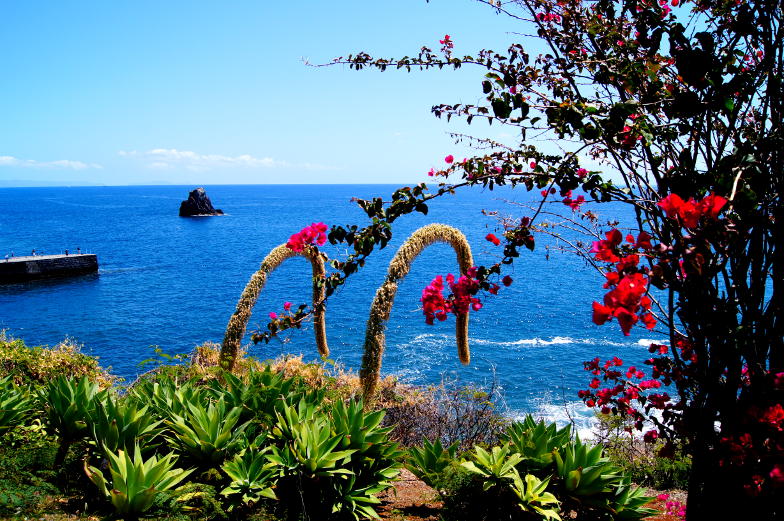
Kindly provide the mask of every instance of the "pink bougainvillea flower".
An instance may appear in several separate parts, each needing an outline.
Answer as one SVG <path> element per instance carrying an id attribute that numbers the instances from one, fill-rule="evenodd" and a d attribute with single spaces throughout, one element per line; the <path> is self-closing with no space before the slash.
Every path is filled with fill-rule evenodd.
<path id="1" fill-rule="evenodd" d="M 283 306 L 284 310 L 288 311 L 291 309 L 292 303 L 287 301 L 288 302 L 284 302 Z"/>
<path id="2" fill-rule="evenodd" d="M 287 247 L 296 252 L 300 252 L 303 251 L 306 245 L 324 245 L 327 239 L 326 232 L 328 227 L 322 222 L 318 223 L 312 223 L 311 225 L 304 228 L 297 233 L 292 235 L 287 242 Z"/>
<path id="3" fill-rule="evenodd" d="M 449 307 L 444 298 L 443 293 L 443 277 L 439 275 L 423 290 L 421 300 L 425 317 L 425 322 L 429 325 L 433 325 L 436 318 L 440 321 L 446 320 Z"/>
<path id="4" fill-rule="evenodd" d="M 769 475 L 774 484 L 780 485 L 784 485 L 784 465 L 777 463 L 771 471 Z"/>
<path id="5" fill-rule="evenodd" d="M 278 317 L 276 313 L 274 312 L 270 312 L 269 314 L 269 318 L 272 320 L 276 320 Z"/>
<path id="6" fill-rule="evenodd" d="M 581 179 L 585 178 L 587 176 L 588 172 L 585 168 L 579 168 L 576 172 L 578 177 Z"/>
<path id="7" fill-rule="evenodd" d="M 648 431 L 644 434 L 643 438 L 646 443 L 652 443 L 657 439 L 659 435 L 656 429 Z"/>
<path id="8" fill-rule="evenodd" d="M 537 165 L 537 162 L 535 161 L 531 161 L 529 164 L 530 168 L 532 169 L 536 169 Z"/>
<path id="9" fill-rule="evenodd" d="M 453 163 L 454 159 L 454 156 L 450 154 L 451 155 L 448 155 L 444 158 L 445 162 L 449 164 Z"/>
<path id="10" fill-rule="evenodd" d="M 436 172 L 434 168 L 431 168 L 428 172 L 428 176 L 435 176 Z"/>
<path id="11" fill-rule="evenodd" d="M 494 244 L 496 246 L 500 245 L 500 239 L 493 234 L 491 233 L 490 233 L 486 235 L 485 239 L 490 242 Z"/>

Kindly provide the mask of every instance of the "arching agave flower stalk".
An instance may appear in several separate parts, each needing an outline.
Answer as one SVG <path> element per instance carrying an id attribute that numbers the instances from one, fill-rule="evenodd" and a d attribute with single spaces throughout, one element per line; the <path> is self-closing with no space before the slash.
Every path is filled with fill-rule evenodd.
<path id="1" fill-rule="evenodd" d="M 363 360 L 360 374 L 363 390 L 364 403 L 368 403 L 375 391 L 379 379 L 383 354 L 385 347 L 385 331 L 399 283 L 409 272 L 413 261 L 425 248 L 437 242 L 449 243 L 455 251 L 461 275 L 465 275 L 473 265 L 473 259 L 470 247 L 466 238 L 458 229 L 442 224 L 430 224 L 415 231 L 398 250 L 389 265 L 387 277 L 376 293 L 371 307 L 366 329 Z M 459 359 L 464 364 L 470 363 L 470 353 L 468 343 L 468 312 L 457 314 L 456 329 L 456 337 Z"/>
<path id="2" fill-rule="evenodd" d="M 262 262 L 259 269 L 251 278 L 245 288 L 237 304 L 236 309 L 227 326 L 221 350 L 220 363 L 223 368 L 229 371 L 233 369 L 238 351 L 254 306 L 262 289 L 266 283 L 269 274 L 289 258 L 299 255 L 308 259 L 312 266 L 313 282 L 312 297 L 313 303 L 314 331 L 316 343 L 320 355 L 328 357 L 329 353 L 325 329 L 325 286 L 321 283 L 325 277 L 325 264 L 322 256 L 316 249 L 307 247 L 299 251 L 295 251 L 286 245 L 282 244 L 273 249 Z"/>

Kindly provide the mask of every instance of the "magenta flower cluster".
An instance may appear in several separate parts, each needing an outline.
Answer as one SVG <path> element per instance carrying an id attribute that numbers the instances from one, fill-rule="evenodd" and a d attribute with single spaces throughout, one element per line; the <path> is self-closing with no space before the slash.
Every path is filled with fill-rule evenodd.
<path id="1" fill-rule="evenodd" d="M 320 246 L 324 245 L 327 239 L 326 235 L 327 227 L 322 221 L 318 223 L 312 223 L 290 237 L 287 243 L 287 247 L 296 252 L 299 252 L 303 251 L 306 245 L 316 245 Z"/>

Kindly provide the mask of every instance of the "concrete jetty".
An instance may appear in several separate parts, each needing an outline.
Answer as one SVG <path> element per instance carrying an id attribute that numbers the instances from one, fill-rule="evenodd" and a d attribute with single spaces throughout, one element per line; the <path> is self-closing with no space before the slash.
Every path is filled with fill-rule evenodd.
<path id="1" fill-rule="evenodd" d="M 13 257 L 6 259 L 0 258 L 0 284 L 7 283 L 22 282 L 37 279 L 79 275 L 98 271 L 98 263 L 96 254 L 58 254 L 56 255 L 46 255 Z"/>

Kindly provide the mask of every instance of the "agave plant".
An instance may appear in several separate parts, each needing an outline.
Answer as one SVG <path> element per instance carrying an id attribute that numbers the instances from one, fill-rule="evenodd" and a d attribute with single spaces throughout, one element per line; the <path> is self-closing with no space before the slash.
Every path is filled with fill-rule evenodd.
<path id="1" fill-rule="evenodd" d="M 230 497 L 238 495 L 241 502 L 250 506 L 263 498 L 277 499 L 273 489 L 276 472 L 273 464 L 268 462 L 265 455 L 266 450 L 258 450 L 250 448 L 235 456 L 233 460 L 223 463 L 222 468 L 232 482 L 220 492 L 225 496 Z"/>
<path id="2" fill-rule="evenodd" d="M 104 447 L 108 450 L 113 452 L 121 449 L 127 452 L 131 451 L 136 443 L 142 447 L 145 452 L 158 446 L 153 442 L 163 431 L 162 420 L 156 421 L 154 417 L 149 411 L 148 405 L 139 408 L 136 402 L 131 400 L 122 400 L 113 396 L 108 396 L 105 402 L 99 402 L 93 411 L 89 415 L 89 421 L 94 441 L 98 447 Z"/>
<path id="3" fill-rule="evenodd" d="M 166 418 L 174 414 L 179 415 L 185 414 L 190 403 L 205 402 L 208 397 L 198 389 L 189 381 L 182 382 L 169 378 L 162 378 L 154 380 L 144 380 L 132 388 L 128 396 L 140 406 L 149 405 L 151 410 L 159 417 Z"/>
<path id="4" fill-rule="evenodd" d="M 537 423 L 531 415 L 527 415 L 522 422 L 515 422 L 508 427 L 501 440 L 508 442 L 515 451 L 522 455 L 523 459 L 519 468 L 523 472 L 529 470 L 540 470 L 555 464 L 555 454 L 564 450 L 571 440 L 571 430 L 569 425 L 559 429 L 555 423 L 547 425 L 542 419 Z"/>
<path id="5" fill-rule="evenodd" d="M 32 402 L 26 390 L 16 387 L 9 376 L 0 379 L 0 437 L 4 434 L 23 422 L 27 417 L 32 409 Z"/>
<path id="6" fill-rule="evenodd" d="M 560 477 L 566 492 L 573 496 L 587 497 L 597 495 L 601 493 L 610 492 L 622 481 L 622 475 L 620 469 L 611 463 L 603 454 L 603 448 L 600 444 L 591 447 L 581 442 L 578 436 L 574 442 L 566 446 L 563 452 L 563 456 L 559 453 L 555 453 L 556 465 L 556 474 Z M 606 502 L 600 499 L 600 504 L 596 506 L 604 506 Z"/>
<path id="7" fill-rule="evenodd" d="M 216 402 L 205 406 L 200 403 L 188 403 L 186 411 L 181 415 L 175 414 L 166 422 L 174 434 L 168 440 L 201 464 L 207 466 L 217 466 L 247 445 L 247 439 L 243 435 L 248 423 L 238 424 L 242 410 L 238 407 L 228 408 L 226 405 L 222 398 Z"/>
<path id="8" fill-rule="evenodd" d="M 340 462 L 347 462 L 355 450 L 336 450 L 344 436 L 333 435 L 330 423 L 324 415 L 309 415 L 310 407 L 304 407 L 305 414 L 285 405 L 283 414 L 277 412 L 278 422 L 273 432 L 282 442 L 282 446 L 272 445 L 268 459 L 278 467 L 281 475 L 300 475 L 307 478 L 328 477 L 340 474 L 352 474 L 349 470 L 336 466 Z"/>
<path id="9" fill-rule="evenodd" d="M 556 497 L 551 492 L 547 492 L 546 489 L 549 483 L 549 477 L 544 480 L 542 480 L 531 474 L 527 474 L 524 479 L 515 471 L 512 476 L 511 488 L 519 500 L 518 506 L 525 512 L 533 512 L 545 519 L 561 520 L 558 510 L 559 503 Z"/>
<path id="10" fill-rule="evenodd" d="M 125 450 L 106 452 L 112 483 L 108 482 L 100 469 L 85 464 L 85 471 L 88 477 L 105 496 L 109 497 L 118 514 L 125 520 L 137 520 L 139 515 L 149 509 L 158 493 L 173 488 L 193 471 L 174 468 L 177 458 L 172 452 L 161 458 L 154 455 L 147 459 L 143 459 L 138 445 L 135 445 L 132 459 Z"/>
<path id="11" fill-rule="evenodd" d="M 470 471 L 484 478 L 483 490 L 487 491 L 494 486 L 499 485 L 505 485 L 507 481 L 513 479 L 514 476 L 518 474 L 515 467 L 522 459 L 521 455 L 511 451 L 510 445 L 493 446 L 490 452 L 479 446 L 475 446 L 473 454 L 471 455 L 472 459 L 461 463 L 461 465 Z"/>
<path id="12" fill-rule="evenodd" d="M 339 448 L 356 450 L 356 456 L 378 461 L 391 462 L 398 460 L 402 453 L 397 450 L 397 444 L 389 441 L 388 436 L 392 428 L 380 426 L 386 411 L 365 412 L 362 401 L 353 401 L 348 404 L 339 401 L 333 404 L 331 411 L 334 432 L 343 437 Z"/>
<path id="13" fill-rule="evenodd" d="M 634 520 L 641 519 L 656 513 L 656 510 L 643 507 L 655 498 L 645 495 L 642 489 L 631 484 L 630 478 L 624 477 L 619 484 L 609 502 L 610 509 L 615 519 L 622 520 Z"/>
<path id="14" fill-rule="evenodd" d="M 406 467 L 417 477 L 430 486 L 436 488 L 435 486 L 439 478 L 454 460 L 459 442 L 456 442 L 447 447 L 443 447 L 441 441 L 437 440 L 432 443 L 425 437 L 422 449 L 415 447 L 408 448 L 408 460 Z"/>
<path id="15" fill-rule="evenodd" d="M 344 450 L 354 450 L 346 466 L 354 473 L 345 481 L 339 481 L 338 490 L 340 510 L 355 516 L 359 515 L 372 517 L 376 516 L 373 506 L 379 502 L 374 495 L 394 485 L 393 481 L 400 473 L 400 459 L 403 454 L 398 448 L 398 444 L 389 440 L 390 427 L 380 427 L 385 411 L 365 412 L 361 401 L 354 401 L 347 404 L 343 402 L 335 402 L 331 409 L 332 428 L 335 434 L 342 437 L 338 447 Z"/>
<path id="16" fill-rule="evenodd" d="M 335 489 L 336 495 L 335 501 L 333 505 L 333 512 L 339 512 L 344 516 L 350 516 L 357 520 L 361 518 L 367 518 L 380 519 L 377 512 L 375 510 L 374 505 L 380 504 L 381 500 L 375 495 L 389 487 L 388 485 L 380 483 L 376 483 L 362 487 L 356 475 L 349 475 L 347 479 L 334 482 L 333 485 Z"/>
<path id="17" fill-rule="evenodd" d="M 55 460 L 55 466 L 59 466 L 65 459 L 69 446 L 75 441 L 89 434 L 87 427 L 89 418 L 98 404 L 106 399 L 106 391 L 100 391 L 97 383 L 91 382 L 84 376 L 77 380 L 60 376 L 50 382 L 39 391 L 39 397 L 43 403 L 47 428 L 51 429 L 60 439 L 60 445 Z"/>

